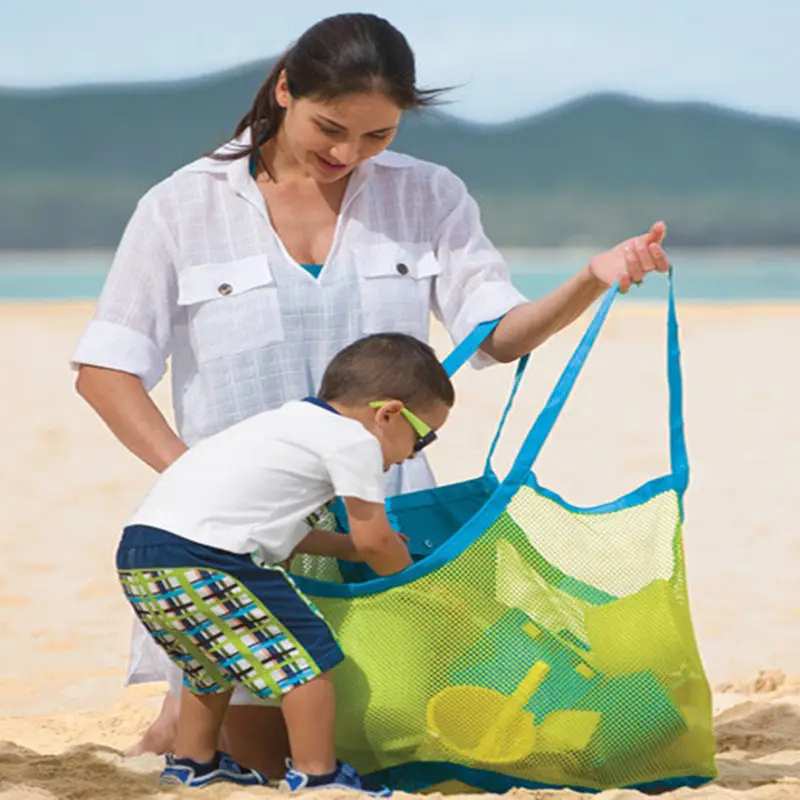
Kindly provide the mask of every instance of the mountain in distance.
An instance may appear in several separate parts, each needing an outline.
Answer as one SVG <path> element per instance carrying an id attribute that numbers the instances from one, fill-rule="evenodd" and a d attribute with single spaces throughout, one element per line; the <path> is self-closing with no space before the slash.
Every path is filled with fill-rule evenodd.
<path id="1" fill-rule="evenodd" d="M 589 96 L 537 115 L 504 124 L 477 124 L 458 119 L 440 109 L 407 113 L 392 148 L 448 166 L 464 179 L 481 206 L 485 227 L 497 245 L 508 247 L 543 247 L 581 244 L 606 245 L 645 229 L 654 219 L 666 219 L 672 246 L 792 246 L 800 244 L 800 122 L 749 115 L 701 103 L 664 103 L 611 94 Z M 251 103 L 272 62 L 265 61 L 201 78 L 165 83 L 74 87 L 56 90 L 0 90 L 0 249 L 114 247 L 139 195 L 170 172 L 226 140 Z"/>

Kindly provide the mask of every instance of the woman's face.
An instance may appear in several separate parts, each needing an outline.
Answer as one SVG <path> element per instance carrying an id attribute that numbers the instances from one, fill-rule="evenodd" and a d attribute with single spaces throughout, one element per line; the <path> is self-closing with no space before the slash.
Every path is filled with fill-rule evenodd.
<path id="1" fill-rule="evenodd" d="M 394 137 L 402 112 L 395 103 L 379 92 L 353 94 L 329 101 L 316 100 L 309 97 L 293 98 L 286 87 L 285 77 L 281 76 L 276 89 L 276 100 L 286 110 L 281 130 L 284 145 L 290 154 L 309 176 L 322 183 L 332 183 L 348 175 L 360 164 L 386 149 Z"/>

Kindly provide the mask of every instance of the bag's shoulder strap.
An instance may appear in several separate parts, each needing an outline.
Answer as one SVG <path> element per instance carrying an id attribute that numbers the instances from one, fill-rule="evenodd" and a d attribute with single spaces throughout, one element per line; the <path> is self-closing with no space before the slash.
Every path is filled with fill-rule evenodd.
<path id="1" fill-rule="evenodd" d="M 451 377 L 459 369 L 474 355 L 486 339 L 495 329 L 502 319 L 500 318 L 479 324 L 454 349 L 443 361 L 443 366 Z M 489 448 L 485 463 L 484 475 L 494 475 L 491 461 L 526 368 L 530 357 L 526 355 L 519 360 L 514 380 L 510 394 Z"/>
<path id="2" fill-rule="evenodd" d="M 612 305 L 618 294 L 618 282 L 606 292 L 594 317 L 559 379 L 545 406 L 535 421 L 522 445 L 506 481 L 522 484 L 526 481 L 533 465 L 558 418 L 605 321 Z M 667 330 L 667 352 L 671 469 L 676 491 L 682 495 L 688 484 L 689 473 L 685 439 L 682 403 L 682 380 L 680 360 L 679 334 L 675 301 L 673 273 L 670 267 Z"/>
<path id="3" fill-rule="evenodd" d="M 452 377 L 478 350 L 485 340 L 494 330 L 503 318 L 501 317 L 496 319 L 484 322 L 477 325 L 451 352 L 442 363 L 449 376 Z"/>
<path id="4" fill-rule="evenodd" d="M 618 282 L 607 290 L 595 315 L 560 377 L 544 408 L 536 419 L 520 449 L 510 472 L 506 480 L 522 483 L 526 480 L 535 461 L 560 414 L 617 296 L 619 286 Z M 684 429 L 682 377 L 680 357 L 679 332 L 675 299 L 673 271 L 670 267 L 669 276 L 667 331 L 667 366 L 668 380 L 671 470 L 676 491 L 682 495 L 688 485 L 689 471 Z M 501 318 L 479 324 L 442 362 L 451 377 L 475 353 L 500 322 Z M 528 361 L 526 355 L 519 362 L 513 386 L 490 447 L 485 469 L 485 474 L 492 474 L 491 459 L 514 400 Z"/>

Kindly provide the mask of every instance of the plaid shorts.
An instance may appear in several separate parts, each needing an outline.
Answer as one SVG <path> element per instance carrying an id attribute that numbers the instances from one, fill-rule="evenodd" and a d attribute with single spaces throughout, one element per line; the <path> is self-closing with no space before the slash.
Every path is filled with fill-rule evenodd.
<path id="1" fill-rule="evenodd" d="M 225 692 L 238 683 L 259 699 L 279 696 L 331 669 L 344 658 L 335 636 L 317 609 L 300 591 L 282 568 L 265 564 L 254 556 L 236 554 L 193 542 L 155 528 L 137 525 L 125 528 L 117 553 L 117 571 L 127 598 L 152 638 L 182 670 L 185 684 L 195 694 Z"/>

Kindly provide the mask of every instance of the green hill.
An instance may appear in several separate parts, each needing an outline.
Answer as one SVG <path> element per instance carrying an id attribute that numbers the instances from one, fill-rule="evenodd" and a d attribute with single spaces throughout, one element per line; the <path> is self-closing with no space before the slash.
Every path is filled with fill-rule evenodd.
<path id="1" fill-rule="evenodd" d="M 506 246 L 548 246 L 588 242 L 604 245 L 637 231 L 658 217 L 668 220 L 672 245 L 800 245 L 800 122 L 755 117 L 701 104 L 648 102 L 621 96 L 599 94 L 539 115 L 504 125 L 473 125 L 437 111 L 407 115 L 393 148 L 447 165 L 465 180 L 481 204 L 487 230 L 498 244 Z M 72 88 L 56 91 L 0 91 L 0 248 L 49 248 L 114 246 L 137 198 L 146 188 L 186 162 L 224 141 L 249 104 L 270 65 L 266 61 L 196 80 L 171 83 Z"/>

